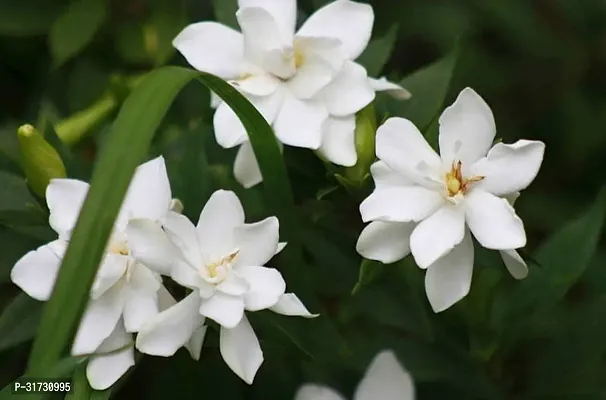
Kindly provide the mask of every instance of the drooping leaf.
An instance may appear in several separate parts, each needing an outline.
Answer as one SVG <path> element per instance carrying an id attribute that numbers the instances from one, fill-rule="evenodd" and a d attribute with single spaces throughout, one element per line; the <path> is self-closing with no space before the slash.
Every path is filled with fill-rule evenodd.
<path id="1" fill-rule="evenodd" d="M 175 97 L 184 86 L 194 79 L 198 79 L 227 102 L 240 118 L 247 131 L 264 177 L 264 186 L 268 205 L 273 213 L 280 219 L 284 238 L 289 244 L 282 254 L 291 269 L 301 265 L 297 232 L 297 225 L 290 185 L 277 142 L 270 127 L 256 109 L 231 86 L 215 76 L 179 67 L 163 67 L 147 75 L 125 101 L 102 150 L 94 169 L 90 189 L 84 202 L 69 245 L 63 260 L 53 293 L 46 304 L 31 354 L 28 369 L 29 373 L 37 373 L 46 369 L 57 361 L 72 338 L 83 312 L 87 297 L 117 214 L 135 169 L 147 153 L 154 133 Z"/>
<path id="2" fill-rule="evenodd" d="M 98 30 L 104 22 L 106 17 L 106 9 L 105 0 L 75 0 L 65 11 L 52 25 L 49 37 L 51 53 L 53 57 L 55 67 L 59 67 L 66 61 L 75 55 L 91 42 Z"/>
<path id="3" fill-rule="evenodd" d="M 370 284 L 383 272 L 384 266 L 382 263 L 375 261 L 364 259 L 361 264 L 359 270 L 359 276 L 358 281 L 354 287 L 352 291 L 353 296 L 365 286 Z"/>

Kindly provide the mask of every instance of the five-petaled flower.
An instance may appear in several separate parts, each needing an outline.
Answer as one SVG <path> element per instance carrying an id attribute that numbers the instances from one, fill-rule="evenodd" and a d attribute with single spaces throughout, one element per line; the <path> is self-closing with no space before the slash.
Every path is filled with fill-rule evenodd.
<path id="1" fill-rule="evenodd" d="M 132 333 L 137 332 L 145 321 L 160 311 L 159 294 L 165 290 L 160 276 L 133 258 L 129 234 L 129 221 L 134 218 L 158 226 L 165 221 L 171 201 L 171 191 L 163 157 L 158 157 L 138 167 L 132 179 L 109 240 L 90 293 L 90 298 L 71 349 L 72 355 L 78 355 L 110 352 L 110 355 L 95 355 L 87 365 L 87 376 L 92 387 L 100 390 L 108 388 L 134 364 L 134 354 Z M 70 179 L 56 179 L 51 181 L 46 190 L 46 200 L 50 211 L 49 224 L 58 235 L 58 239 L 26 254 L 16 263 L 11 272 L 11 280 L 33 298 L 42 301 L 48 300 L 53 289 L 60 265 L 89 186 L 86 182 Z"/>
<path id="2" fill-rule="evenodd" d="M 239 8 L 236 14 L 242 33 L 215 22 L 202 22 L 189 25 L 174 39 L 173 44 L 194 68 L 214 74 L 230 82 L 244 94 L 274 128 L 276 136 L 282 144 L 318 150 L 328 161 L 345 166 L 353 166 L 357 159 L 354 139 L 355 113 L 373 101 L 376 91 L 386 91 L 399 98 L 409 98 L 408 92 L 399 86 L 384 79 L 369 79 L 365 68 L 354 61 L 368 45 L 374 21 L 374 14 L 371 5 L 345 0 L 337 0 L 319 9 L 295 32 L 297 8 L 296 0 L 238 0 Z M 214 116 L 214 128 L 217 143 L 226 148 L 240 146 L 234 165 L 235 176 L 246 188 L 261 183 L 262 177 L 245 129 L 229 106 L 214 97 L 212 103 L 217 109 Z"/>
<path id="3" fill-rule="evenodd" d="M 528 272 L 526 266 L 515 250 L 526 245 L 526 237 L 523 223 L 512 207 L 513 198 L 534 180 L 542 162 L 545 145 L 539 141 L 520 140 L 510 145 L 499 143 L 493 146 L 496 130 L 492 112 L 482 98 L 470 88 L 466 88 L 459 95 L 454 104 L 444 110 L 439 120 L 439 143 L 440 155 L 436 154 L 416 127 L 407 119 L 391 117 L 377 130 L 376 151 L 379 160 L 370 168 L 377 188 L 359 207 L 364 222 L 372 221 L 361 233 L 357 246 L 358 252 L 365 257 L 387 263 L 394 262 L 411 253 L 420 268 L 427 269 L 425 284 L 428 298 L 435 312 L 443 311 L 467 295 L 471 284 L 474 255 L 471 233 L 483 247 L 500 251 L 507 267 L 515 278 L 524 278 Z"/>
<path id="4" fill-rule="evenodd" d="M 413 381 L 410 375 L 402 366 L 398 361 L 394 353 L 389 350 L 384 350 L 377 354 L 372 361 L 355 391 L 354 400 L 414 400 L 415 396 L 415 390 Z M 344 400 L 344 397 L 329 387 L 313 384 L 304 384 L 298 391 L 295 396 L 295 400 Z"/>
<path id="5" fill-rule="evenodd" d="M 146 264 L 157 266 L 162 273 L 169 274 L 174 281 L 191 290 L 190 294 L 178 303 L 157 315 L 144 324 L 137 337 L 136 346 L 143 353 L 161 356 L 171 356 L 197 332 L 203 335 L 206 328 L 204 324 L 206 317 L 216 321 L 220 326 L 220 352 L 227 365 L 243 380 L 251 384 L 258 369 L 263 361 L 263 354 L 256 336 L 244 312 L 268 309 L 280 314 L 295 316 L 313 317 L 294 293 L 285 293 L 286 285 L 279 271 L 264 266 L 283 246 L 279 241 L 279 226 L 277 218 L 271 216 L 257 223 L 246 223 L 243 208 L 234 192 L 219 190 L 211 196 L 201 213 L 197 226 L 193 225 L 186 217 L 172 212 L 163 227 L 174 244 L 174 251 L 168 256 L 163 250 L 167 248 L 156 239 L 162 238 L 159 227 L 156 237 L 140 243 L 147 243 L 145 254 L 138 253 Z M 138 249 L 136 242 L 133 246 L 136 254 Z M 157 247 L 148 245 L 157 242 Z M 164 264 L 167 259 L 173 260 Z"/>

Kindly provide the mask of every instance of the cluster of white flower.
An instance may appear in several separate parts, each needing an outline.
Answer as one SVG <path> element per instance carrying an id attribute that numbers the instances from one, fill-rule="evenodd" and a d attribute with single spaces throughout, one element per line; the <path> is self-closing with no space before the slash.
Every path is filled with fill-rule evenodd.
<path id="1" fill-rule="evenodd" d="M 90 293 L 90 298 L 71 349 L 72 355 L 93 355 L 87 366 L 87 376 L 92 388 L 101 390 L 110 387 L 134 364 L 134 348 L 145 354 L 171 357 L 181 346 L 187 348 L 194 359 L 199 359 L 206 330 L 205 319 L 210 318 L 220 324 L 220 351 L 227 365 L 247 383 L 251 383 L 263 360 L 263 352 L 244 312 L 268 309 L 280 314 L 294 316 L 313 317 L 294 293 L 285 293 L 286 285 L 280 273 L 276 269 L 263 266 L 286 245 L 279 242 L 279 222 L 274 216 L 255 223 L 246 223 L 242 205 L 233 192 L 221 190 L 215 192 L 204 207 L 197 225 L 192 224 L 187 218 L 171 209 L 171 190 L 163 157 L 158 157 L 138 167 L 129 187 Z M 58 239 L 26 254 L 16 264 L 11 272 L 11 280 L 36 300 L 46 301 L 50 297 L 62 259 L 88 188 L 88 183 L 69 179 L 51 180 L 46 192 L 50 225 L 58 233 Z M 178 303 L 163 284 L 163 274 L 192 292 Z"/>
<path id="2" fill-rule="evenodd" d="M 277 138 L 282 144 L 316 150 L 329 161 L 342 166 L 353 166 L 357 160 L 354 137 L 355 114 L 374 100 L 376 91 L 386 91 L 398 98 L 409 98 L 409 92 L 385 79 L 370 79 L 364 67 L 354 61 L 365 49 L 371 36 L 375 13 L 370 5 L 346 0 L 337 0 L 319 9 L 295 32 L 297 8 L 296 0 L 238 0 L 239 9 L 236 14 L 242 33 L 215 22 L 202 22 L 189 25 L 172 42 L 189 64 L 198 70 L 214 74 L 230 82 L 255 106 L 273 128 Z M 262 177 L 245 129 L 229 106 L 213 96 L 211 104 L 216 110 L 214 117 L 214 130 L 217 143 L 225 148 L 240 146 L 234 162 L 234 176 L 243 186 L 249 188 L 261 182 Z"/>
<path id="3" fill-rule="evenodd" d="M 263 266 L 287 244 L 279 242 L 279 222 L 274 216 L 255 223 L 246 223 L 242 205 L 234 193 L 220 190 L 212 194 L 195 226 L 175 208 L 163 158 L 159 157 L 138 167 L 127 192 L 90 293 L 90 298 L 71 350 L 73 355 L 93 354 L 86 370 L 91 387 L 102 390 L 114 384 L 134 363 L 134 348 L 145 354 L 168 357 L 184 346 L 195 360 L 199 358 L 209 318 L 220 325 L 220 352 L 227 365 L 244 381 L 251 384 L 263 360 L 262 350 L 244 311 L 269 310 L 289 316 L 313 317 L 294 293 L 286 293 L 286 285 L 278 270 Z M 360 205 L 362 220 L 371 223 L 361 232 L 356 249 L 364 258 L 393 264 L 411 253 L 420 268 L 426 269 L 425 284 L 427 296 L 435 313 L 447 309 L 467 295 L 471 286 L 474 258 L 472 235 L 482 247 L 499 251 L 513 278 L 523 279 L 529 271 L 516 250 L 526 245 L 525 227 L 512 206 L 515 199 L 535 178 L 542 162 L 545 145 L 541 142 L 522 140 L 510 145 L 495 142 L 496 127 L 490 108 L 476 92 L 467 87 L 439 118 L 439 156 L 411 122 L 402 118 L 388 118 L 376 133 L 376 162 L 370 167 L 376 190 Z M 239 0 L 236 14 L 242 33 L 212 21 L 189 25 L 174 39 L 174 45 L 194 68 L 223 77 L 247 97 L 272 126 L 280 143 L 315 150 L 334 164 L 351 167 L 357 160 L 354 138 L 355 114 L 374 100 L 376 91 L 385 90 L 402 99 L 410 96 L 405 89 L 384 79 L 369 79 L 365 69 L 354 61 L 368 45 L 374 20 L 371 6 L 347 0 L 336 0 L 314 13 L 295 34 L 296 0 Z M 58 233 L 58 239 L 23 256 L 12 269 L 11 279 L 30 296 L 43 302 L 50 297 L 59 267 L 88 188 L 87 183 L 69 179 L 52 180 L 46 191 L 50 225 Z M 263 180 L 243 126 L 230 108 L 213 95 L 214 127 L 217 143 L 226 148 L 239 146 L 233 172 L 242 186 L 251 187 Z M 373 362 L 356 393 L 355 399 L 413 399 L 413 383 L 391 352 L 381 352 Z M 296 400 L 343 398 L 330 389 L 306 384 L 297 394 Z M 187 295 L 177 302 L 163 285 L 163 275 L 185 288 Z"/>

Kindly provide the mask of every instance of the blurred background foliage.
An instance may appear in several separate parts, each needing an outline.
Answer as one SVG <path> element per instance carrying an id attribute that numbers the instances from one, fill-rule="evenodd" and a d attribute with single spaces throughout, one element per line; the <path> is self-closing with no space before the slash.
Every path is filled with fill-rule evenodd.
<path id="1" fill-rule="evenodd" d="M 353 249 L 361 226 L 357 205 L 371 187 L 345 191 L 333 174 L 340 170 L 326 166 L 309 151 L 287 148 L 285 152 L 297 204 L 305 219 L 301 228 L 309 269 L 305 274 L 330 317 L 330 327 L 309 326 L 310 322 L 279 318 L 261 313 L 251 318 L 259 333 L 266 360 L 251 388 L 244 384 L 220 361 L 216 335 L 211 335 L 198 365 L 183 350 L 171 359 L 145 357 L 111 393 L 112 397 L 129 398 L 136 395 L 148 398 L 215 396 L 228 399 L 289 399 L 302 381 L 324 382 L 350 395 L 371 357 L 381 348 L 392 347 L 416 378 L 419 399 L 606 399 L 606 246 L 598 241 L 603 228 L 606 192 L 595 198 L 606 181 L 606 0 L 371 0 L 376 16 L 373 41 L 360 60 L 373 76 L 383 75 L 408 84 L 413 96 L 410 105 L 379 96 L 376 106 L 378 122 L 390 115 L 407 116 L 419 107 L 431 114 L 422 120 L 429 135 L 435 134 L 435 111 L 452 102 L 462 87 L 471 86 L 490 104 L 497 122 L 498 136 L 508 143 L 521 138 L 543 140 L 547 145 L 544 163 L 537 179 L 515 204 L 530 236 L 525 253 L 532 272 L 525 282 L 516 282 L 507 275 L 497 254 L 477 249 L 472 292 L 466 299 L 441 315 L 433 315 L 424 296 L 422 274 L 409 258 L 392 266 L 362 264 L 361 289 L 350 295 L 359 277 L 360 258 Z M 215 19 L 235 27 L 235 0 L 0 0 L 0 311 L 0 387 L 21 375 L 39 318 L 40 304 L 23 296 L 9 281 L 10 268 L 23 253 L 54 237 L 47 225 L 44 203 L 27 189 L 19 163 L 18 125 L 33 123 L 62 154 L 70 177 L 88 180 L 96 153 L 125 97 L 147 71 L 166 64 L 185 64 L 170 42 L 187 23 Z M 190 85 L 180 94 L 155 137 L 151 155 L 164 154 L 175 196 L 185 203 L 185 214 L 195 220 L 212 189 L 229 188 L 238 193 L 251 220 L 267 215 L 258 187 L 245 192 L 230 174 L 235 150 L 224 150 L 214 142 L 209 94 L 198 85 Z M 299 0 L 300 20 L 328 1 Z M 419 79 L 409 75 L 432 64 Z"/>

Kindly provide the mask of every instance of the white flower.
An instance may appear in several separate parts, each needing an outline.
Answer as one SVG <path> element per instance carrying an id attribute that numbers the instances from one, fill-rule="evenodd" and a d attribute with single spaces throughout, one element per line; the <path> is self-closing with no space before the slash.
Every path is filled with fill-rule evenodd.
<path id="1" fill-rule="evenodd" d="M 353 398 L 355 400 L 414 400 L 415 396 L 415 392 L 413 382 L 411 376 L 401 365 L 392 351 L 385 351 L 381 352 L 375 356 L 358 386 Z M 305 384 L 298 391 L 295 396 L 295 400 L 344 400 L 344 397 L 332 389 L 327 387 L 313 384 Z"/>
<path id="2" fill-rule="evenodd" d="M 244 94 L 273 127 L 278 140 L 286 145 L 318 150 L 331 162 L 346 166 L 354 166 L 357 158 L 354 141 L 355 113 L 373 101 L 376 90 L 388 91 L 403 99 L 410 95 L 404 89 L 383 79 L 371 80 L 362 66 L 354 62 L 369 43 L 374 19 L 372 6 L 347 0 L 337 0 L 319 9 L 295 32 L 297 7 L 296 0 L 238 0 L 239 8 L 236 14 L 242 34 L 216 22 L 203 22 L 189 25 L 174 39 L 173 44 L 194 68 L 214 74 L 230 82 Z M 214 116 L 214 128 L 217 142 L 226 149 L 240 145 L 234 165 L 235 176 L 246 188 L 260 183 L 262 178 L 244 127 L 229 106 L 214 96 L 210 105 L 218 107 Z"/>
<path id="3" fill-rule="evenodd" d="M 143 353 L 161 356 L 171 356 L 197 333 L 203 336 L 205 318 L 209 318 L 221 325 L 220 338 L 220 351 L 225 362 L 241 378 L 250 385 L 263 360 L 262 350 L 244 312 L 269 309 L 280 314 L 307 317 L 314 317 L 294 294 L 285 292 L 285 281 L 276 269 L 263 267 L 282 247 L 278 240 L 278 220 L 272 216 L 259 222 L 247 224 L 241 203 L 234 192 L 219 190 L 211 196 L 201 213 L 197 227 L 185 217 L 174 213 L 170 214 L 165 227 L 178 250 L 170 275 L 174 281 L 193 291 L 174 306 L 159 314 L 144 325 L 137 336 L 136 347 Z M 155 258 L 166 259 L 166 255 L 159 250 Z M 145 258 L 151 260 L 154 256 L 150 251 Z"/>
<path id="4" fill-rule="evenodd" d="M 109 348 L 119 348 L 132 339 L 132 332 L 137 332 L 144 321 L 159 312 L 158 291 L 163 288 L 161 277 L 133 258 L 127 233 L 127 226 L 131 218 L 143 219 L 159 226 L 166 218 L 171 200 L 171 192 L 163 157 L 159 157 L 138 167 L 131 182 L 112 232 L 104 255 L 90 292 L 90 299 L 83 316 L 71 349 L 72 356 L 104 352 Z M 49 300 L 58 271 L 89 186 L 86 182 L 70 179 L 55 179 L 50 182 L 46 192 L 46 199 L 50 212 L 49 223 L 60 238 L 26 254 L 16 263 L 11 272 L 11 280 L 33 298 L 43 301 Z M 132 348 L 111 356 L 94 358 L 86 370 L 92 388 L 101 390 L 111 386 L 134 362 Z"/>
<path id="5" fill-rule="evenodd" d="M 498 143 L 491 148 L 496 131 L 492 112 L 484 100 L 471 89 L 466 87 L 459 95 L 454 104 L 444 110 L 439 120 L 439 139 L 440 155 L 436 154 L 412 122 L 401 118 L 390 118 L 378 129 L 376 143 L 378 161 L 370 168 L 377 188 L 359 207 L 364 222 L 372 221 L 361 234 L 357 246 L 358 252 L 365 257 L 387 263 L 394 262 L 411 253 L 419 267 L 427 270 L 425 281 L 427 295 L 435 312 L 443 311 L 467 295 L 471 283 L 473 264 L 473 247 L 471 233 L 484 248 L 500 250 L 506 265 L 516 279 L 526 276 L 526 266 L 514 250 L 526 245 L 525 227 L 506 198 L 525 188 L 534 180 L 542 162 L 545 145 L 539 141 L 520 140 L 512 145 Z"/>

